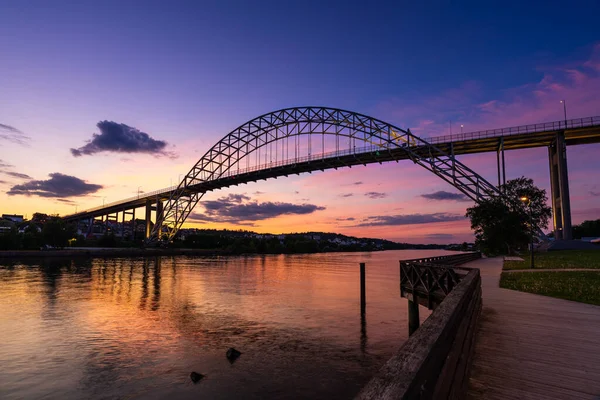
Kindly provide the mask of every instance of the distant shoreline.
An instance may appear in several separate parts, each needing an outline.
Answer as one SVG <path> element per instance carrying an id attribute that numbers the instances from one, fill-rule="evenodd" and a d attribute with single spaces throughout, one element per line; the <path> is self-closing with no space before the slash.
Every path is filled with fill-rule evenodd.
<path id="1" fill-rule="evenodd" d="M 37 259 L 47 258 L 102 257 L 112 258 L 117 257 L 136 257 L 169 256 L 183 255 L 194 256 L 215 256 L 246 255 L 287 254 L 317 254 L 321 252 L 309 253 L 240 253 L 223 250 L 213 249 L 193 249 L 171 248 L 70 248 L 66 249 L 41 251 L 43 250 L 8 250 L 0 251 L 0 260 Z M 341 252 L 380 251 L 385 250 L 361 250 L 355 251 L 345 250 Z M 402 249 L 405 250 L 420 250 L 418 249 Z"/>
<path id="2" fill-rule="evenodd" d="M 155 248 L 68 248 L 70 249 L 50 250 L 46 251 L 38 250 L 14 250 L 0 251 L 0 259 L 42 258 L 57 258 L 61 257 L 65 258 L 78 257 L 127 257 L 150 256 L 186 255 L 199 256 L 226 255 L 231 255 L 232 253 L 221 250 L 193 249 L 181 249 L 175 248 L 171 249 Z"/>

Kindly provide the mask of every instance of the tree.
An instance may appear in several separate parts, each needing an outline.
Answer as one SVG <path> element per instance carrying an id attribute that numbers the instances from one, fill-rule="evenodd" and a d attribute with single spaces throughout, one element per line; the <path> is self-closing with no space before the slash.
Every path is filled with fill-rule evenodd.
<path id="1" fill-rule="evenodd" d="M 573 237 L 576 239 L 580 239 L 583 237 L 596 237 L 600 236 L 600 219 L 596 220 L 587 220 L 578 225 L 573 226 Z"/>
<path id="2" fill-rule="evenodd" d="M 542 229 L 546 228 L 551 215 L 551 209 L 547 204 L 546 191 L 535 186 L 532 179 L 522 177 L 509 181 L 500 187 L 505 196 L 494 196 L 467 209 L 466 215 L 471 221 L 471 227 L 474 231 L 476 239 L 476 245 L 484 252 L 491 255 L 507 253 L 511 255 L 514 251 L 526 248 L 529 241 L 530 229 L 537 233 Z M 520 201 L 521 196 L 529 199 L 528 203 Z"/>
<path id="3" fill-rule="evenodd" d="M 75 230 L 73 226 L 65 223 L 62 219 L 57 216 L 53 216 L 48 218 L 42 229 L 42 236 L 45 243 L 54 247 L 62 248 L 66 246 L 69 239 L 75 237 Z"/>

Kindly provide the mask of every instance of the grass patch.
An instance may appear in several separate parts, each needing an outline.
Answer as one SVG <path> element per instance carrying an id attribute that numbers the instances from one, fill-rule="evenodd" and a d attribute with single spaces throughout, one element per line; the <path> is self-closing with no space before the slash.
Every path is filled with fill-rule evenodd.
<path id="1" fill-rule="evenodd" d="M 562 251 L 553 251 L 535 254 L 535 269 L 558 269 L 575 268 L 600 269 L 600 250 L 566 250 Z M 505 261 L 503 269 L 505 270 L 526 269 L 530 268 L 529 254 L 522 255 L 523 261 Z"/>
<path id="2" fill-rule="evenodd" d="M 553 272 L 538 272 L 502 273 L 499 287 L 515 290 L 532 293 L 590 304 L 600 305 L 600 271 L 559 271 Z"/>

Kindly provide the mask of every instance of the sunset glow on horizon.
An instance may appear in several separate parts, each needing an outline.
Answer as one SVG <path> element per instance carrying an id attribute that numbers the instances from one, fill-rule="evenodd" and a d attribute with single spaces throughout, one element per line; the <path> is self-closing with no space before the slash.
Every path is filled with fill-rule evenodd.
<path id="1" fill-rule="evenodd" d="M 373 12 L 359 9 L 339 11 L 325 6 L 319 16 L 290 5 L 291 20 L 312 19 L 312 32 L 298 32 L 249 7 L 202 6 L 187 13 L 164 13 L 159 4 L 140 8 L 110 3 L 104 5 L 68 7 L 2 5 L 5 23 L 0 28 L 0 48 L 6 56 L 0 66 L 0 190 L 4 192 L 0 205 L 0 214 L 21 214 L 31 217 L 34 212 L 65 215 L 176 185 L 211 146 L 237 127 L 261 114 L 287 107 L 311 105 L 339 108 L 365 114 L 410 131 L 421 138 L 564 120 L 562 99 L 566 99 L 568 119 L 600 115 L 600 36 L 582 21 L 558 32 L 522 36 L 519 25 L 534 31 L 543 21 L 514 20 L 514 32 L 507 32 L 492 10 L 479 10 L 478 21 L 482 24 L 492 21 L 479 41 L 469 36 L 468 27 L 461 26 L 462 14 L 454 9 L 425 19 L 421 5 L 390 6 L 387 15 L 412 15 L 437 35 L 413 33 L 414 25 L 382 27 Z M 410 160 L 316 172 L 258 182 L 207 193 L 183 227 L 245 229 L 263 233 L 320 231 L 414 243 L 453 243 L 474 240 L 464 211 L 474 203 L 463 198 L 455 188 Z M 567 147 L 570 196 L 574 224 L 600 217 L 600 185 L 598 179 L 600 144 Z M 547 148 L 506 151 L 507 180 L 526 175 L 549 194 L 550 186 Z M 497 184 L 496 153 L 461 156 L 457 158 L 492 183 Z M 548 5 L 549 20 L 561 17 L 558 8 Z"/>

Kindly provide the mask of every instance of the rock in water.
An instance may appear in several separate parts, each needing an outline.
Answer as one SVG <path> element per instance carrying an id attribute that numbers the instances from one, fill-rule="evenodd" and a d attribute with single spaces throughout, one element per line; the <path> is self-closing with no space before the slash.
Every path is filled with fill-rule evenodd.
<path id="1" fill-rule="evenodd" d="M 198 382 L 205 377 L 201 374 L 194 371 L 192 373 L 191 371 L 190 377 L 194 384 Z"/>
<path id="2" fill-rule="evenodd" d="M 234 348 L 229 348 L 226 353 L 226 356 L 228 360 L 232 363 L 239 358 L 242 353 Z"/>

